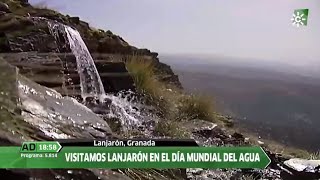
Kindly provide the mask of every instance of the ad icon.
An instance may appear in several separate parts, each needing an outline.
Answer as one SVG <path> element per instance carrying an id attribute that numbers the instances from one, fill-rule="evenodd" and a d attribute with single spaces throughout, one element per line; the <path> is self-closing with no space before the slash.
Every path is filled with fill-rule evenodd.
<path id="1" fill-rule="evenodd" d="M 309 9 L 297 9 L 295 10 L 294 11 L 292 19 L 291 17 L 292 25 L 295 26 L 299 27 L 302 26 L 307 26 L 308 17 Z"/>

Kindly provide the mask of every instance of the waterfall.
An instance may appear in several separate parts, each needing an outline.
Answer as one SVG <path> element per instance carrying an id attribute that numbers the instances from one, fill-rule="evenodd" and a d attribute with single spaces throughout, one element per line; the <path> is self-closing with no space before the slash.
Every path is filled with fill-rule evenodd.
<path id="1" fill-rule="evenodd" d="M 139 109 L 137 109 L 137 105 L 130 101 L 127 97 L 123 97 L 120 92 L 117 96 L 110 94 L 106 94 L 99 74 L 96 67 L 93 59 L 87 47 L 78 31 L 66 25 L 60 23 L 48 21 L 48 25 L 50 32 L 54 37 L 58 43 L 63 42 L 60 35 L 62 32 L 64 40 L 68 43 L 73 54 L 75 55 L 77 64 L 77 70 L 79 74 L 80 78 L 81 95 L 84 100 L 88 97 L 95 97 L 99 99 L 102 104 L 106 98 L 111 100 L 110 109 L 109 117 L 114 117 L 120 119 L 125 129 L 129 129 L 139 125 L 143 121 L 144 117 Z"/>
<path id="2" fill-rule="evenodd" d="M 68 26 L 64 25 L 67 36 L 69 42 L 70 48 L 75 56 L 76 57 L 78 72 L 80 77 L 81 85 L 81 93 L 84 99 L 89 96 L 91 96 L 98 97 L 101 101 L 101 97 L 105 95 L 105 91 L 102 82 L 95 65 L 93 59 L 88 50 L 86 45 L 85 44 L 78 31 L 75 30 Z"/>
<path id="3" fill-rule="evenodd" d="M 55 38 L 58 43 L 61 43 L 61 37 L 59 36 L 59 32 L 62 32 L 65 39 L 68 43 L 70 48 L 76 59 L 77 65 L 77 69 L 80 79 L 81 95 L 84 101 L 88 97 L 93 97 L 97 98 L 102 102 L 105 95 L 104 87 L 96 67 L 93 59 L 85 43 L 81 37 L 80 33 L 76 30 L 66 25 L 59 23 L 49 21 L 49 29 L 51 33 Z"/>

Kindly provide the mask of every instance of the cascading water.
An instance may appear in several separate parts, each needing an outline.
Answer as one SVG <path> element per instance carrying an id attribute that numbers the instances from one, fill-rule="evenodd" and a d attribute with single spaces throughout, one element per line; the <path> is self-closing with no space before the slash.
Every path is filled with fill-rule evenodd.
<path id="1" fill-rule="evenodd" d="M 93 59 L 90 54 L 87 47 L 84 42 L 79 33 L 79 32 L 68 26 L 64 26 L 65 28 L 65 32 L 66 32 L 70 48 L 75 56 L 77 61 L 77 67 L 80 78 L 81 92 L 83 99 L 84 99 L 89 96 L 92 96 L 97 97 L 101 100 L 103 100 L 103 96 L 105 95 L 105 91 L 99 74 L 94 63 Z"/>
<path id="2" fill-rule="evenodd" d="M 120 119 L 125 129 L 129 129 L 133 127 L 141 124 L 141 120 L 144 119 L 141 113 L 133 103 L 126 97 L 121 96 L 121 93 L 117 96 L 110 94 L 106 94 L 99 74 L 95 65 L 92 57 L 78 31 L 66 25 L 60 23 L 48 21 L 49 25 L 48 26 L 52 35 L 53 35 L 58 43 L 61 42 L 61 38 L 58 33 L 64 34 L 63 37 L 68 43 L 73 54 L 75 55 L 77 64 L 77 70 L 80 77 L 81 95 L 84 100 L 88 97 L 94 97 L 99 99 L 100 103 L 104 103 L 104 99 L 110 99 L 111 101 L 109 117 L 115 117 Z"/>
<path id="3" fill-rule="evenodd" d="M 64 37 L 67 41 L 73 54 L 75 55 L 77 63 L 77 67 L 78 73 L 80 77 L 81 95 L 84 100 L 88 97 L 95 97 L 102 101 L 105 94 L 105 90 L 104 89 L 103 84 L 97 70 L 92 57 L 78 31 L 68 26 L 61 24 L 62 23 L 49 22 L 49 28 L 51 33 L 59 44 L 62 41 L 58 33 L 62 31 L 64 33 Z"/>

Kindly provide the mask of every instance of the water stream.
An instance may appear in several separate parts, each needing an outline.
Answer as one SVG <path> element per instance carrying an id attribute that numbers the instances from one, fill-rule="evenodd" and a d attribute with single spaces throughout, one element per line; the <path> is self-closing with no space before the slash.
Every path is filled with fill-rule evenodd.
<path id="1" fill-rule="evenodd" d="M 127 129 L 141 124 L 142 119 L 145 119 L 135 103 L 130 100 L 129 96 L 124 96 L 120 93 L 117 95 L 110 94 L 106 94 L 104 87 L 99 74 L 96 67 L 93 59 L 86 45 L 78 31 L 66 25 L 56 22 L 48 21 L 48 26 L 52 35 L 53 35 L 58 43 L 64 42 L 68 43 L 71 50 L 74 55 L 75 55 L 77 64 L 77 70 L 79 74 L 80 78 L 81 95 L 83 100 L 86 100 L 86 98 L 91 97 L 96 98 L 101 104 L 105 103 L 106 98 L 107 99 L 111 100 L 110 111 L 107 115 L 110 117 L 114 117 L 120 119 L 124 127 Z M 64 41 L 61 40 L 61 34 L 63 34 Z"/>
<path id="2" fill-rule="evenodd" d="M 80 78 L 81 92 L 82 98 L 85 99 L 90 96 L 96 97 L 102 102 L 105 91 L 100 77 L 95 65 L 92 57 L 78 31 L 68 26 L 64 25 L 65 31 L 67 35 L 68 41 L 73 54 L 75 55 L 77 63 L 77 67 Z"/>

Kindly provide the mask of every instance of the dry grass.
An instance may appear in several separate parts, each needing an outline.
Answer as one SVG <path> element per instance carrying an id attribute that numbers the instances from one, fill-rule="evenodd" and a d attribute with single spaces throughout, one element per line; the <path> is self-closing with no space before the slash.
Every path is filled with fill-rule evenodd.
<path id="1" fill-rule="evenodd" d="M 313 153 L 311 153 L 309 159 L 312 160 L 320 160 L 320 151 Z"/>
<path id="2" fill-rule="evenodd" d="M 145 93 L 152 94 L 156 93 L 157 89 L 155 86 L 158 85 L 155 83 L 157 83 L 155 79 L 154 78 L 154 69 L 153 64 L 149 61 L 143 59 L 139 56 L 133 55 L 135 56 L 131 56 L 126 59 L 126 66 L 128 70 L 132 75 L 134 79 L 136 87 L 137 87 L 138 91 Z"/>
<path id="3" fill-rule="evenodd" d="M 214 111 L 215 113 L 215 109 L 212 98 L 213 97 L 201 95 L 186 95 L 188 96 L 184 96 L 180 99 L 179 106 L 179 112 L 187 117 L 191 119 L 199 119 L 209 121 L 215 121 L 215 116 Z"/>
<path id="4" fill-rule="evenodd" d="M 200 95 L 186 95 L 181 91 L 176 88 L 163 83 L 158 80 L 154 72 L 154 67 L 151 61 L 143 58 L 143 56 L 132 56 L 128 56 L 126 59 L 126 66 L 128 70 L 132 75 L 138 92 L 140 92 L 146 99 L 146 103 L 147 103 L 156 107 L 158 115 L 163 119 L 156 125 L 155 130 L 156 135 L 160 136 L 179 137 L 188 137 L 188 134 L 184 132 L 179 126 L 180 122 L 196 119 L 200 119 L 212 122 L 216 120 L 214 111 L 215 111 L 214 105 L 211 97 L 204 96 Z"/>
<path id="5" fill-rule="evenodd" d="M 133 55 L 135 56 L 129 56 L 126 61 L 126 66 L 128 70 L 131 74 L 134 80 L 138 92 L 145 96 L 146 100 L 146 103 L 150 104 L 156 107 L 161 115 L 167 114 L 168 110 L 172 108 L 173 106 L 171 99 L 174 93 L 167 90 L 164 84 L 158 81 L 154 73 L 154 67 L 151 61 L 146 60 L 139 56 Z"/>
<path id="6" fill-rule="evenodd" d="M 190 136 L 190 135 L 186 130 L 182 129 L 180 123 L 176 121 L 164 121 L 166 122 L 161 122 L 156 124 L 155 128 L 156 136 L 167 137 L 184 138 L 189 138 Z"/>
<path id="7" fill-rule="evenodd" d="M 213 102 L 212 97 L 205 96 L 199 95 L 186 95 L 182 92 L 159 81 L 154 73 L 154 67 L 152 61 L 145 59 L 141 56 L 134 55 L 126 58 L 126 65 L 128 70 L 132 75 L 134 79 L 135 84 L 138 91 L 147 97 L 147 102 L 157 107 L 163 116 L 163 117 L 167 119 L 174 120 L 185 119 L 183 120 L 200 119 L 210 121 L 215 121 L 214 114 L 215 109 Z"/>

